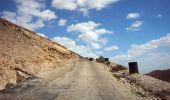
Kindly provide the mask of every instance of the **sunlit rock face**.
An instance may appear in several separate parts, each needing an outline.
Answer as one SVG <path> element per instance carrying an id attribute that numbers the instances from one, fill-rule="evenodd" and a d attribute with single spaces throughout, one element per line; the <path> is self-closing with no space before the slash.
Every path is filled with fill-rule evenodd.
<path id="1" fill-rule="evenodd" d="M 66 48 L 65 47 L 51 41 L 46 38 L 40 36 L 33 32 L 29 30 L 11 23 L 8 21 L 4 19 L 0 19 L 0 90 L 4 89 L 6 85 L 7 86 L 12 84 L 16 84 L 16 83 L 25 79 L 29 77 L 34 76 L 40 72 L 49 71 L 55 68 L 61 67 L 66 63 L 79 58 L 79 55 L 71 51 L 70 51 Z"/>

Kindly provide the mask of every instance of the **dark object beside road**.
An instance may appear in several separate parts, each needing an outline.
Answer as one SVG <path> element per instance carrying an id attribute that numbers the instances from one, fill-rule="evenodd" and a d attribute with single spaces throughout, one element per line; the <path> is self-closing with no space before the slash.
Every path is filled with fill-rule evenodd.
<path id="1" fill-rule="evenodd" d="M 93 58 L 89 58 L 89 61 L 93 61 Z"/>
<path id="2" fill-rule="evenodd" d="M 138 69 L 138 65 L 137 62 L 131 62 L 127 63 L 129 64 L 129 74 L 138 73 L 139 73 Z"/>
<path id="3" fill-rule="evenodd" d="M 105 62 L 109 62 L 109 58 L 105 58 Z"/>

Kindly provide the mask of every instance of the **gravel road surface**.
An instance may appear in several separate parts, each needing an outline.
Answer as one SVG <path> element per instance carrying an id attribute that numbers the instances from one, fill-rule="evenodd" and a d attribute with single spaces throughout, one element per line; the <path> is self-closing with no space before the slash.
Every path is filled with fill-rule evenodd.
<path id="1" fill-rule="evenodd" d="M 120 84 L 104 66 L 103 64 L 98 63 L 91 61 L 78 61 L 71 65 L 70 66 L 70 70 L 63 73 L 61 75 L 55 74 L 48 75 L 48 76 L 50 80 L 43 80 L 39 78 L 30 79 L 26 81 L 19 84 L 19 85 L 1 92 L 0 95 L 0 100 L 138 100 L 138 98 Z M 45 81 L 47 82 L 42 82 Z"/>

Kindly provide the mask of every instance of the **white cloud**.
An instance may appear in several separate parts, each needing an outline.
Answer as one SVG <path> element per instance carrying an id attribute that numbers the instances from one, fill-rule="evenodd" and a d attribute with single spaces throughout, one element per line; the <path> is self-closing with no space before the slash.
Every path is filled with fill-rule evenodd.
<path id="1" fill-rule="evenodd" d="M 76 42 L 69 38 L 65 37 L 55 37 L 51 39 L 52 41 L 60 43 L 62 45 L 66 46 L 67 48 L 71 48 L 76 45 Z"/>
<path id="2" fill-rule="evenodd" d="M 86 8 L 81 8 L 80 7 L 79 12 L 82 12 L 84 16 L 90 17 L 89 16 L 89 10 Z"/>
<path id="3" fill-rule="evenodd" d="M 131 58 L 132 57 L 128 54 L 120 54 L 122 55 L 118 55 L 112 58 L 114 62 L 117 62 L 122 64 L 122 62 L 128 63 L 128 61 L 132 61 L 130 60 Z M 124 64 L 125 63 L 123 63 L 123 64 Z"/>
<path id="4" fill-rule="evenodd" d="M 155 17 L 158 18 L 162 18 L 163 17 L 162 14 L 159 14 Z"/>
<path id="5" fill-rule="evenodd" d="M 58 23 L 59 26 L 65 26 L 67 23 L 67 19 L 60 19 Z"/>
<path id="6" fill-rule="evenodd" d="M 126 30 L 131 31 L 136 31 L 140 30 L 142 25 L 143 25 L 143 21 L 136 21 L 134 22 L 130 25 L 130 26 L 126 28 Z"/>
<path id="7" fill-rule="evenodd" d="M 168 69 L 170 68 L 170 64 L 169 59 L 170 61 L 170 56 L 169 54 L 170 52 L 166 53 L 167 52 L 152 52 L 154 53 L 149 53 L 143 57 L 139 63 L 139 69 L 142 73 L 146 73 L 150 72 L 154 70 L 159 70 Z"/>
<path id="8" fill-rule="evenodd" d="M 99 42 L 103 44 L 107 44 L 108 40 L 107 38 L 101 38 L 100 37 Z"/>
<path id="9" fill-rule="evenodd" d="M 124 54 L 113 57 L 113 61 L 126 65 L 128 62 L 133 61 L 139 61 L 140 65 L 143 68 L 140 68 L 142 72 L 147 72 L 147 70 L 150 71 L 154 69 L 159 67 L 166 68 L 170 66 L 170 63 L 168 63 L 170 59 L 170 56 L 168 56 L 170 52 L 170 51 L 166 51 L 170 49 L 170 34 L 167 34 L 167 35 L 158 39 L 152 40 L 144 44 L 138 44 L 140 45 L 134 44 L 133 44 L 127 52 L 127 54 Z M 164 50 L 167 52 L 163 52 L 161 51 L 162 49 Z"/>
<path id="10" fill-rule="evenodd" d="M 86 43 L 90 44 L 93 48 L 99 49 L 103 46 L 101 45 L 105 45 L 107 42 L 107 38 L 102 37 L 103 34 L 112 34 L 113 32 L 109 30 L 107 30 L 103 28 L 97 28 L 101 25 L 100 23 L 96 23 L 92 21 L 87 21 L 89 22 L 85 22 L 74 24 L 73 24 L 67 27 L 67 32 L 76 33 L 78 34 L 78 38 L 82 40 Z"/>
<path id="11" fill-rule="evenodd" d="M 75 24 L 73 24 L 67 27 L 67 32 L 83 32 L 81 33 L 91 31 L 95 29 L 100 25 L 102 25 L 100 23 L 96 23 L 92 21 L 88 21 L 88 22 L 79 23 Z"/>
<path id="12" fill-rule="evenodd" d="M 68 48 L 68 49 L 73 51 L 85 57 L 97 57 L 97 56 L 92 50 L 89 46 L 80 45 L 76 44 L 77 43 L 73 40 L 69 38 L 65 37 L 55 37 L 51 39 L 53 41 L 59 43 L 64 46 Z"/>
<path id="13" fill-rule="evenodd" d="M 46 10 L 45 10 L 41 12 L 37 11 L 39 12 L 36 12 L 41 14 L 37 14 L 33 15 L 36 16 L 42 19 L 42 20 L 46 20 L 49 21 L 49 20 L 57 18 L 57 17 L 54 12 L 48 9 Z"/>
<path id="14" fill-rule="evenodd" d="M 114 51 L 119 49 L 118 46 L 112 46 L 108 47 L 105 47 L 105 51 Z"/>
<path id="15" fill-rule="evenodd" d="M 2 16 L 0 16 L 8 20 L 13 22 L 14 23 L 22 26 L 33 30 L 36 29 L 41 28 L 45 26 L 44 22 L 47 21 L 49 21 L 53 19 L 57 18 L 57 17 L 54 12 L 48 9 L 45 9 L 45 5 L 43 1 L 41 0 L 14 0 L 17 4 L 17 11 L 15 12 L 8 11 L 4 11 L 2 12 Z"/>
<path id="16" fill-rule="evenodd" d="M 100 10 L 107 7 L 112 4 L 117 2 L 120 0 L 53 0 L 51 4 L 53 8 L 54 7 L 57 9 L 65 10 L 69 10 L 71 11 L 76 10 L 82 12 L 83 12 L 84 15 L 88 15 L 89 14 L 89 10 L 93 9 L 98 10 Z"/>
<path id="17" fill-rule="evenodd" d="M 87 2 L 86 2 L 89 9 L 93 9 L 100 10 L 106 7 L 110 4 L 118 2 L 120 0 L 87 0 Z"/>
<path id="18" fill-rule="evenodd" d="M 102 29 L 98 29 L 94 31 L 98 34 L 112 34 L 113 32 L 114 31 L 107 30 L 103 28 Z"/>
<path id="19" fill-rule="evenodd" d="M 55 7 L 56 9 L 60 9 L 63 10 L 61 9 L 70 10 L 75 10 L 77 7 L 76 0 L 53 0 L 51 4 L 52 4 L 52 7 Z"/>
<path id="20" fill-rule="evenodd" d="M 128 49 L 128 54 L 129 54 L 134 57 L 143 55 L 143 54 L 148 52 L 159 47 L 163 47 L 161 46 L 166 47 L 170 47 L 170 34 L 168 34 L 168 35 L 159 39 L 149 41 L 149 42 L 144 44 L 138 45 L 133 44 L 129 50 Z"/>
<path id="21" fill-rule="evenodd" d="M 86 42 L 89 43 L 94 43 L 99 41 L 99 35 L 92 31 L 88 31 L 90 32 L 83 33 L 77 36 Z"/>
<path id="22" fill-rule="evenodd" d="M 138 44 L 132 44 L 132 45 L 128 51 L 126 55 L 127 58 L 135 58 L 139 56 L 143 56 L 142 55 L 151 51 L 154 49 L 156 49 L 160 47 L 170 47 L 170 34 L 168 34 L 168 35 L 158 39 L 152 40 L 144 44 L 136 45 Z M 119 56 L 115 58 L 120 58 L 122 57 L 123 58 L 125 57 L 121 55 L 120 57 Z"/>
<path id="23" fill-rule="evenodd" d="M 43 37 L 46 38 L 48 37 L 44 34 L 42 33 L 37 33 L 38 35 Z"/>
<path id="24" fill-rule="evenodd" d="M 98 43 L 93 43 L 91 44 L 94 50 L 95 49 L 100 49 L 101 47 L 102 46 Z"/>
<path id="25" fill-rule="evenodd" d="M 96 54 L 100 55 L 100 56 L 104 54 L 104 52 L 102 51 L 96 51 Z"/>
<path id="26" fill-rule="evenodd" d="M 128 19 L 135 19 L 140 17 L 140 13 L 130 13 L 125 17 Z"/>

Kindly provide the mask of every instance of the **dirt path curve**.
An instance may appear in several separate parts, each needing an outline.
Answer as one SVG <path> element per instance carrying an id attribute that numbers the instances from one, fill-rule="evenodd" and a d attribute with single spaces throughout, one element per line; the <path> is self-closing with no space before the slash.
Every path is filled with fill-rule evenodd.
<path id="1" fill-rule="evenodd" d="M 15 88 L 11 90 L 1 93 L 0 94 L 0 100 L 137 100 L 139 99 L 117 82 L 109 72 L 105 69 L 103 65 L 95 62 L 85 61 L 80 61 L 76 62 L 72 70 L 69 71 L 59 77 L 57 77 L 43 85 L 42 85 L 40 80 L 38 79 L 34 79 L 27 82 L 26 83 L 27 87 L 22 84 L 22 88 Z"/>

